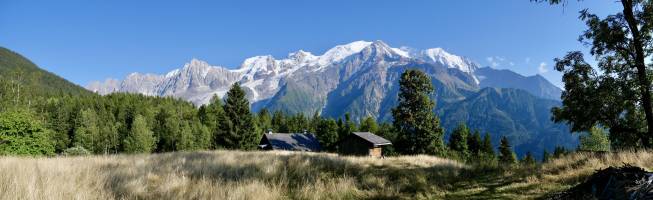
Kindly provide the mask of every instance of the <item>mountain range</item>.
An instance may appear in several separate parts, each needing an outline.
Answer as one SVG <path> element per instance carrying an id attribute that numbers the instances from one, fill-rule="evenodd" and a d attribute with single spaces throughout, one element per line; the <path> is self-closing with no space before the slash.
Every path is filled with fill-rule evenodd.
<path id="1" fill-rule="evenodd" d="M 90 83 L 86 88 L 100 94 L 119 92 L 139 93 L 155 96 L 172 96 L 187 100 L 199 105 L 207 103 L 215 95 L 223 97 L 233 83 L 238 82 L 245 90 L 254 110 L 264 108 L 292 113 L 302 112 L 306 114 L 317 112 L 326 117 L 341 117 L 348 113 L 357 120 L 367 116 L 375 117 L 379 121 L 392 121 L 390 110 L 397 104 L 398 82 L 401 73 L 407 69 L 418 69 L 427 73 L 436 89 L 432 96 L 437 101 L 436 109 L 446 130 L 451 130 L 460 123 L 465 123 L 472 128 L 491 133 L 494 142 L 498 142 L 501 136 L 508 136 L 519 155 L 529 151 L 540 152 L 544 149 L 551 149 L 558 145 L 572 147 L 577 144 L 577 137 L 570 134 L 566 125 L 551 123 L 550 108 L 560 105 L 561 90 L 539 75 L 524 76 L 511 71 L 484 67 L 467 58 L 449 53 L 440 47 L 421 50 L 404 47 L 394 48 L 381 41 L 358 41 L 347 44 L 335 46 L 320 56 L 301 50 L 289 54 L 286 58 L 276 59 L 270 55 L 247 58 L 237 69 L 220 66 L 214 66 L 195 58 L 182 67 L 164 74 L 132 73 L 122 80 L 110 79 Z"/>

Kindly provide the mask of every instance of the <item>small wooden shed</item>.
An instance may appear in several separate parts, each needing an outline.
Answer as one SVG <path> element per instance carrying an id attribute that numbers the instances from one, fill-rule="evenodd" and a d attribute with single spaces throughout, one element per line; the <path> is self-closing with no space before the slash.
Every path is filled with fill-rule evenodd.
<path id="1" fill-rule="evenodd" d="M 386 139 L 369 132 L 354 132 L 338 142 L 338 153 L 341 155 L 371 156 L 374 157 L 382 157 L 382 147 L 386 145 L 391 145 L 392 143 Z"/>
<path id="2" fill-rule="evenodd" d="M 270 133 L 263 134 L 262 140 L 261 138 L 259 145 L 259 149 L 264 150 L 275 150 L 298 151 L 302 151 L 319 152 L 321 149 L 318 139 L 312 134 L 304 133 Z"/>

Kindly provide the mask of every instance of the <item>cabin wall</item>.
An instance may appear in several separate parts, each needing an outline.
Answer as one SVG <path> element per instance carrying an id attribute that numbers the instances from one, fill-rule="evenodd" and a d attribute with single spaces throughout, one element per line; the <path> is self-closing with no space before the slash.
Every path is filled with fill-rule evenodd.
<path id="1" fill-rule="evenodd" d="M 369 151 L 369 156 L 376 157 L 382 157 L 382 148 L 380 147 L 373 147 L 375 148 L 370 148 Z"/>
<path id="2" fill-rule="evenodd" d="M 369 148 L 368 144 L 364 141 L 361 140 L 354 137 L 350 137 L 340 142 L 338 149 L 339 154 L 344 155 L 350 155 L 365 156 L 369 155 Z"/>

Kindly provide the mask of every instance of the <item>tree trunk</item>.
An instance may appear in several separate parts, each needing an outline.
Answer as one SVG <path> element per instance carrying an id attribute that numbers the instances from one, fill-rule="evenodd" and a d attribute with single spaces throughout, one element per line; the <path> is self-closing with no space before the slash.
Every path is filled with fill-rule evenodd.
<path id="1" fill-rule="evenodd" d="M 633 45 L 635 49 L 634 66 L 637 70 L 637 75 L 640 88 L 640 92 L 642 96 L 642 104 L 645 113 L 647 125 L 647 135 L 641 134 L 640 138 L 645 147 L 651 147 L 650 141 L 650 137 L 653 136 L 653 111 L 651 101 L 650 81 L 647 75 L 645 63 L 645 59 L 642 40 L 637 21 L 634 16 L 633 9 L 633 4 L 632 0 L 622 0 L 623 9 L 623 13 L 633 37 Z"/>

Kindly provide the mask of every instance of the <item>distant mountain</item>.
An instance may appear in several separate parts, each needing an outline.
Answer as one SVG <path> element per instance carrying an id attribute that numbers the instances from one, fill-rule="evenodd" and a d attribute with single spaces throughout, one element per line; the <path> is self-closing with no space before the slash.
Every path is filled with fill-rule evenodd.
<path id="1" fill-rule="evenodd" d="M 515 141 L 517 149 L 538 151 L 557 145 L 571 147 L 577 143 L 577 139 L 569 133 L 567 127 L 550 123 L 550 108 L 559 104 L 561 90 L 540 76 L 525 77 L 511 71 L 482 67 L 469 59 L 449 53 L 440 48 L 417 50 L 405 47 L 393 48 L 381 41 L 359 41 L 335 47 L 318 56 L 301 50 L 290 54 L 285 58 L 278 60 L 270 56 L 258 56 L 246 59 L 237 70 L 209 64 L 195 59 L 178 69 L 163 75 L 134 73 L 121 81 L 112 79 L 92 83 L 86 88 L 101 94 L 113 92 L 130 92 L 158 96 L 171 96 L 183 98 L 198 105 L 207 103 L 213 95 L 223 96 L 233 83 L 239 82 L 246 91 L 254 109 L 266 108 L 294 113 L 300 112 L 311 114 L 316 111 L 327 117 L 340 117 L 349 112 L 354 120 L 371 115 L 381 121 L 388 121 L 392 118 L 390 112 L 397 102 L 398 82 L 400 75 L 405 69 L 414 68 L 426 72 L 431 78 L 436 90 L 433 97 L 437 100 L 437 111 L 446 129 L 451 129 L 461 122 L 467 122 L 473 128 L 491 132 L 495 140 L 504 135 Z"/>
<path id="2" fill-rule="evenodd" d="M 524 90 L 536 96 L 547 99 L 560 100 L 562 90 L 548 81 L 543 77 L 539 75 L 530 76 L 526 77 L 506 69 L 495 69 L 488 67 L 484 67 L 475 71 L 475 75 L 480 79 L 480 88 L 488 87 L 511 88 L 515 88 Z"/>
<path id="3" fill-rule="evenodd" d="M 54 74 L 39 68 L 29 60 L 21 55 L 1 46 L 0 48 L 0 82 L 4 82 L 8 84 L 14 82 L 20 82 L 23 94 L 38 96 L 54 95 L 61 94 L 84 95 L 89 95 L 93 93 Z"/>

